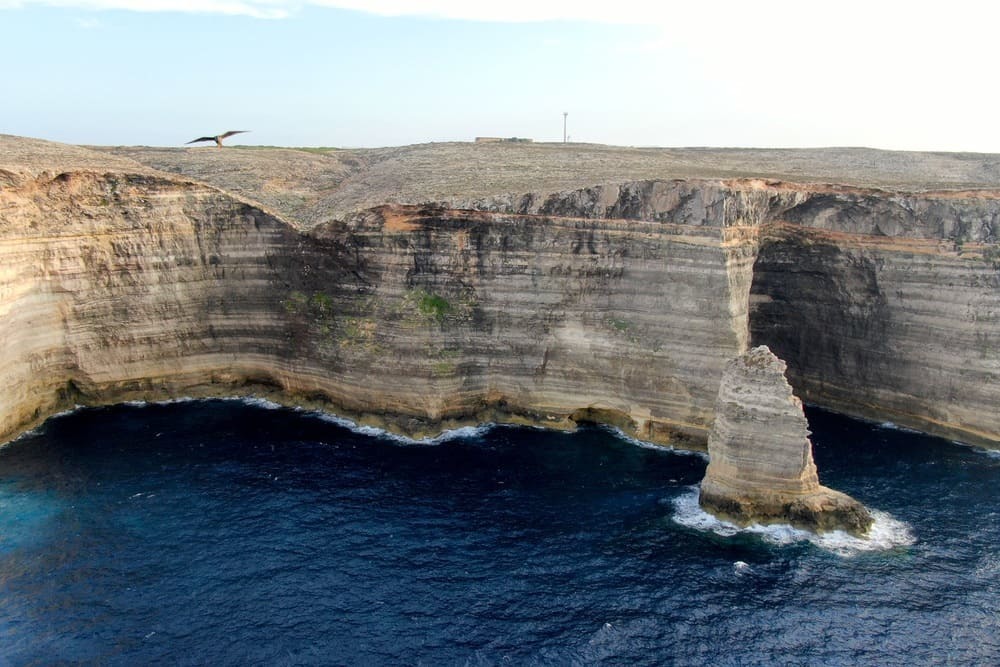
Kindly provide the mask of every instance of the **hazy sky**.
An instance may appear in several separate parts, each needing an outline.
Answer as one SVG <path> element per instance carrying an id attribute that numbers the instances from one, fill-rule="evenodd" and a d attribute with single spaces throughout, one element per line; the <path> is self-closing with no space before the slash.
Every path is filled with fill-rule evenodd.
<path id="1" fill-rule="evenodd" d="M 562 111 L 568 111 L 570 140 L 631 145 L 692 146 L 867 146 L 904 149 L 1000 152 L 1000 72 L 996 34 L 1000 10 L 984 0 L 940 2 L 686 0 L 682 3 L 618 0 L 595 3 L 554 0 L 487 2 L 440 0 L 0 0 L 0 132 L 76 143 L 172 145 L 229 129 L 251 129 L 238 143 L 290 145 L 369 146 L 470 139 L 480 134 L 562 140 Z"/>

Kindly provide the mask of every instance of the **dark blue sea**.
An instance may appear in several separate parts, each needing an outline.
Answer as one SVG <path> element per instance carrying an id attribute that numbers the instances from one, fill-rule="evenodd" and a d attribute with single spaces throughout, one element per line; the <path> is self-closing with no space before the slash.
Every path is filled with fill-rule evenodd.
<path id="1" fill-rule="evenodd" d="M 737 530 L 699 513 L 694 495 L 706 465 L 704 457 L 641 445 L 598 426 L 567 433 L 508 427 L 463 430 L 431 443 L 415 444 L 348 428 L 320 415 L 237 401 L 201 401 L 88 410 L 50 419 L 42 428 L 0 449 L 0 664 L 411 665 L 740 665 L 763 664 L 830 665 L 1000 665 L 1000 458 L 987 452 L 814 409 L 808 411 L 822 481 L 877 509 L 875 536 L 866 542 L 835 534 L 816 540 L 790 529 Z"/>

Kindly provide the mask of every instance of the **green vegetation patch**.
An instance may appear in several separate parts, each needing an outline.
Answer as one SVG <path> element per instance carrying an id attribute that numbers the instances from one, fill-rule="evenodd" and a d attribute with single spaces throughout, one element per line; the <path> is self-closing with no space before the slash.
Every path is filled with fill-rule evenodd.
<path id="1" fill-rule="evenodd" d="M 621 332 L 626 332 L 630 328 L 631 324 L 629 321 L 621 318 L 608 318 L 607 324 L 616 331 Z"/>
<path id="2" fill-rule="evenodd" d="M 609 317 L 604 320 L 604 325 L 615 335 L 631 343 L 638 343 L 644 335 L 644 327 L 630 320 L 619 317 Z M 656 344 L 654 351 L 659 350 L 659 344 Z M 645 343 L 650 346 L 650 340 Z"/>
<path id="3" fill-rule="evenodd" d="M 368 317 L 349 317 L 344 322 L 340 343 L 343 348 L 359 348 L 370 353 L 376 353 L 381 351 L 376 339 L 377 325 L 375 319 Z"/>
<path id="4" fill-rule="evenodd" d="M 457 327 L 472 321 L 477 302 L 473 291 L 463 292 L 449 289 L 448 296 L 419 287 L 407 290 L 400 300 L 391 305 L 387 305 L 384 310 L 387 316 L 395 318 L 401 326 L 413 328 L 425 327 L 429 324 Z"/>
<path id="5" fill-rule="evenodd" d="M 281 302 L 286 312 L 290 314 L 304 314 L 308 307 L 309 297 L 305 294 L 299 291 L 291 291 L 286 299 Z"/>
<path id="6" fill-rule="evenodd" d="M 332 296 L 323 292 L 316 292 L 308 294 L 293 289 L 281 303 L 288 314 L 309 317 L 317 321 L 332 320 L 335 313 L 335 303 Z"/>
<path id="7" fill-rule="evenodd" d="M 310 308 L 315 314 L 323 316 L 328 316 L 333 314 L 333 300 L 331 296 L 322 292 L 315 292 L 310 299 Z"/>
<path id="8" fill-rule="evenodd" d="M 446 361 L 442 361 L 434 364 L 432 368 L 432 372 L 435 377 L 448 377 L 454 375 L 457 369 L 456 363 Z"/>
<path id="9" fill-rule="evenodd" d="M 417 294 L 418 299 L 417 304 L 420 313 L 435 320 L 439 323 L 442 323 L 447 315 L 452 311 L 452 306 L 446 299 L 438 295 L 421 290 Z"/>

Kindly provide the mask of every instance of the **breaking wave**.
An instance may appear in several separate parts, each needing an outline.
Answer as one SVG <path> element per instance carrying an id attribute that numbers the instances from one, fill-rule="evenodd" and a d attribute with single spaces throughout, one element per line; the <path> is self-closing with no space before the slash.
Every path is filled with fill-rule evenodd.
<path id="1" fill-rule="evenodd" d="M 1000 449 L 991 449 L 975 445 L 971 445 L 966 443 L 952 441 L 953 443 L 969 449 L 979 455 L 996 460 L 1000 460 Z"/>
<path id="2" fill-rule="evenodd" d="M 35 436 L 41 433 L 46 423 L 50 420 L 61 418 L 71 415 L 86 407 L 78 404 L 73 407 L 53 414 L 46 418 L 46 420 L 34 428 L 19 433 L 16 437 L 4 442 L 0 442 L 0 448 L 1 448 L 27 438 Z"/>
<path id="3" fill-rule="evenodd" d="M 600 425 L 600 428 L 610 433 L 620 440 L 641 448 L 674 453 L 679 455 L 692 456 L 708 460 L 708 453 L 693 450 L 679 449 L 668 445 L 664 445 L 642 440 L 628 435 L 618 428 L 607 425 Z"/>
<path id="4" fill-rule="evenodd" d="M 769 543 L 781 546 L 805 542 L 841 556 L 852 556 L 862 552 L 885 551 L 915 544 L 916 539 L 909 525 L 880 510 L 870 510 L 874 521 L 867 537 L 860 538 L 840 530 L 819 534 L 784 524 L 753 524 L 743 527 L 718 518 L 702 509 L 698 503 L 699 488 L 695 485 L 671 501 L 675 510 L 672 521 L 691 529 L 713 533 L 722 537 L 732 537 L 738 535 L 753 535 Z"/>
<path id="5" fill-rule="evenodd" d="M 431 438 L 412 438 L 377 427 L 362 425 L 343 417 L 320 411 L 309 411 L 304 413 L 307 416 L 340 426 L 356 433 L 385 440 L 389 440 L 400 444 L 428 446 L 438 445 L 452 440 L 479 437 L 498 425 L 491 423 L 474 426 L 467 426 L 446 430 Z"/>
<path id="6" fill-rule="evenodd" d="M 890 430 L 897 431 L 909 434 L 922 434 L 922 431 L 899 425 L 891 421 L 878 422 L 878 427 L 885 430 Z"/>
<path id="7" fill-rule="evenodd" d="M 479 437 L 497 425 L 492 423 L 446 430 L 431 438 L 412 438 L 391 432 L 385 429 L 373 426 L 361 425 L 347 418 L 319 410 L 313 410 L 300 407 L 291 407 L 260 397 L 246 396 L 240 397 L 200 398 L 184 397 L 149 402 L 145 401 L 126 401 L 124 405 L 141 408 L 150 405 L 166 405 L 178 403 L 219 401 L 236 402 L 249 406 L 270 410 L 285 410 L 300 413 L 304 416 L 313 418 L 342 427 L 355 433 L 407 445 L 437 445 L 452 440 Z"/>
<path id="8" fill-rule="evenodd" d="M 122 405 L 135 408 L 142 408 L 150 406 L 158 406 L 187 403 L 195 403 L 219 401 L 226 402 L 235 402 L 250 406 L 271 410 L 284 409 L 287 407 L 270 400 L 252 396 L 220 397 L 200 398 L 183 396 L 174 398 L 150 401 L 140 400 L 124 401 Z"/>

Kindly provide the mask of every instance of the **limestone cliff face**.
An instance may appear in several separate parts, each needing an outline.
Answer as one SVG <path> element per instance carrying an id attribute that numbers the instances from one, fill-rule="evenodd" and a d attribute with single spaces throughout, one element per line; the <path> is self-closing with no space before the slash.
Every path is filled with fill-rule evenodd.
<path id="1" fill-rule="evenodd" d="M 77 172 L 23 178 L 0 191 L 0 375 L 5 379 L 0 392 L 0 438 L 6 438 L 58 408 L 78 402 L 101 402 L 146 392 L 158 396 L 181 395 L 191 387 L 272 373 L 274 366 L 272 338 L 282 335 L 281 325 L 272 318 L 279 302 L 270 286 L 274 275 L 267 262 L 276 248 L 286 248 L 291 237 L 287 225 L 205 186 L 147 176 Z"/>
<path id="2" fill-rule="evenodd" d="M 802 399 L 870 419 L 889 420 L 954 439 L 995 446 L 1000 428 L 1000 330 L 1000 263 L 982 254 L 997 246 L 960 247 L 941 238 L 907 239 L 845 234 L 778 225 L 767 228 L 753 272 L 750 325 L 753 343 L 768 345 L 789 364 L 789 379 Z"/>
<path id="3" fill-rule="evenodd" d="M 432 432 L 452 420 L 512 419 L 563 426 L 581 418 L 612 422 L 641 437 L 699 446 L 711 421 L 711 405 L 724 362 L 744 347 L 748 334 L 746 315 L 754 232 L 751 228 L 482 213 L 418 207 L 384 207 L 300 232 L 268 213 L 206 186 L 154 176 L 78 171 L 24 177 L 2 191 L 2 372 L 5 377 L 1 431 L 6 437 L 66 404 L 193 394 L 273 390 L 296 402 L 316 401 L 342 413 L 412 433 Z"/>
<path id="4" fill-rule="evenodd" d="M 709 465 L 701 485 L 700 504 L 710 511 L 741 523 L 784 521 L 818 530 L 845 529 L 855 533 L 865 533 L 872 523 L 871 516 L 863 506 L 847 496 L 820 485 L 813 459 L 807 423 L 799 400 L 785 378 L 785 364 L 765 346 L 758 346 L 728 363 L 721 380 L 713 425 L 708 438 Z"/>
<path id="5" fill-rule="evenodd" d="M 337 179 L 350 180 L 350 199 L 359 197 L 366 167 L 363 160 L 324 178 L 323 160 L 307 154 L 312 173 L 257 205 L 209 185 L 133 163 L 147 153 L 135 148 L 126 159 L 54 144 L 0 140 L 0 318 L 0 441 L 65 405 L 145 397 L 272 392 L 279 400 L 323 406 L 360 420 L 419 435 L 451 424 L 499 418 L 560 426 L 587 419 L 614 423 L 643 438 L 695 447 L 705 443 L 723 368 L 752 342 L 768 344 L 789 362 L 789 380 L 805 399 L 821 404 L 990 446 L 1000 442 L 1000 327 L 996 242 L 1000 231 L 1000 198 L 993 192 L 906 193 L 757 179 L 632 180 L 556 192 L 448 194 L 409 183 L 405 192 L 363 195 L 405 202 L 345 213 Z M 188 152 L 172 169 L 195 163 L 207 179 L 220 163 L 228 180 L 250 153 Z M 273 161 L 259 164 L 255 182 L 267 183 Z M 291 197 L 314 182 L 323 191 Z"/>
<path id="6" fill-rule="evenodd" d="M 726 359 L 744 347 L 747 337 L 744 294 L 730 299 L 730 283 L 738 273 L 748 282 L 751 253 L 729 249 L 728 237 L 742 230 L 624 221 L 392 208 L 375 211 L 315 232 L 348 248 L 365 248 L 364 261 L 357 269 L 370 329 L 369 344 L 403 366 L 413 383 L 401 388 L 410 403 L 414 391 L 429 403 L 423 407 L 430 415 L 463 415 L 482 406 L 564 421 L 566 417 L 610 420 L 643 437 L 664 441 L 700 441 L 711 420 L 711 398 Z M 381 355 L 351 345 L 346 365 L 355 368 L 381 363 Z M 393 373 L 387 385 L 400 382 Z M 318 287 L 302 286 L 308 294 Z"/>

